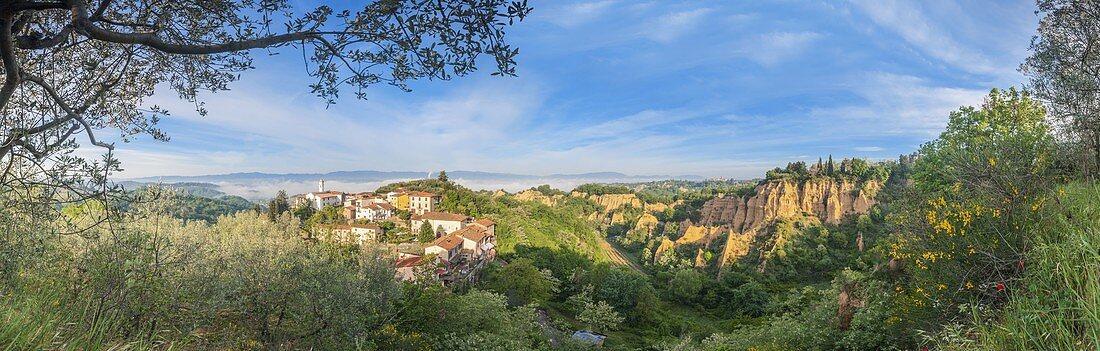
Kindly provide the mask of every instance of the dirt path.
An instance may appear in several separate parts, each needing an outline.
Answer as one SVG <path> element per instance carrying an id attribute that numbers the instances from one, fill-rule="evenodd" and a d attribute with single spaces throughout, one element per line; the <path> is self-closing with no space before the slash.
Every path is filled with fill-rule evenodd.
<path id="1" fill-rule="evenodd" d="M 607 255 L 611 262 L 615 264 L 627 266 L 639 272 L 644 272 L 643 268 L 639 265 L 631 260 L 617 246 L 613 245 L 604 238 L 600 238 L 600 246 Z"/>

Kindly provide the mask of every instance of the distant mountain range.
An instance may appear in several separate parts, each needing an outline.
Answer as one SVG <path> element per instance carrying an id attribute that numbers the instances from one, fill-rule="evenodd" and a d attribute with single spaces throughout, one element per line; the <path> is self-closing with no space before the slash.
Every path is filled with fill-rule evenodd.
<path id="1" fill-rule="evenodd" d="M 134 178 L 127 180 L 144 183 L 159 182 L 167 183 L 190 182 L 230 182 L 234 183 L 245 182 L 294 182 L 323 180 L 330 181 L 353 182 L 369 182 L 399 179 L 417 179 L 436 176 L 435 172 L 430 175 L 425 172 L 361 170 L 357 171 L 339 171 L 324 173 L 272 173 L 250 172 L 208 175 L 188 176 L 165 176 Z M 654 180 L 672 179 L 685 180 L 701 180 L 705 177 L 693 175 L 680 175 L 676 176 L 662 175 L 651 175 L 645 176 L 631 175 L 615 172 L 599 172 L 571 174 L 532 175 L 473 171 L 447 171 L 449 178 L 453 180 L 498 181 L 527 181 L 544 179 L 551 180 L 589 180 L 593 181 Z"/>
<path id="2" fill-rule="evenodd" d="M 422 172 L 385 171 L 342 171 L 323 173 L 287 173 L 283 174 L 254 172 L 190 176 L 169 176 L 145 177 L 122 180 L 118 182 L 128 188 L 135 188 L 151 183 L 160 183 L 173 186 L 198 196 L 217 196 L 223 193 L 240 196 L 253 201 L 263 201 L 270 198 L 280 189 L 295 194 L 317 190 L 317 180 L 325 180 L 327 190 L 337 190 L 350 192 L 371 191 L 383 185 L 395 182 L 433 177 L 438 174 Z M 534 175 L 470 171 L 447 171 L 449 179 L 474 190 L 495 190 L 502 189 L 513 192 L 544 184 L 567 191 L 585 183 L 629 183 L 662 180 L 704 180 L 702 176 L 688 175 L 673 176 L 661 175 L 638 176 L 614 172 L 601 172 L 569 174 Z"/>

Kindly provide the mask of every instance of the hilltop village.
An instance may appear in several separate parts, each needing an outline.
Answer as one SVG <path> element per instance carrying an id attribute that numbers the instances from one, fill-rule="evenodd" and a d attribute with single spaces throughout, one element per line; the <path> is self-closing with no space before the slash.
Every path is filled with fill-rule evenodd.
<path id="1" fill-rule="evenodd" d="M 408 281 L 429 277 L 447 285 L 457 282 L 475 283 L 479 271 L 496 257 L 496 225 L 492 220 L 474 218 L 464 214 L 443 212 L 439 206 L 444 196 L 430 192 L 399 189 L 393 191 L 348 193 L 340 191 L 327 190 L 323 179 L 318 182 L 318 191 L 293 196 L 290 200 L 292 211 L 327 211 L 339 213 L 338 219 L 327 223 L 313 223 L 303 234 L 321 240 L 389 251 L 396 253 L 393 265 L 396 279 Z"/>

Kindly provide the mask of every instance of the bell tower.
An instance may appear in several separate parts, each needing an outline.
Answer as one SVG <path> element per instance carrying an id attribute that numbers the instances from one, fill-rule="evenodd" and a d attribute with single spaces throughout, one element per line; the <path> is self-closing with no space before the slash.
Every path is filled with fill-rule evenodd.
<path id="1" fill-rule="evenodd" d="M 325 183 L 323 179 L 320 179 L 318 183 L 318 192 L 324 192 L 324 183 Z"/>

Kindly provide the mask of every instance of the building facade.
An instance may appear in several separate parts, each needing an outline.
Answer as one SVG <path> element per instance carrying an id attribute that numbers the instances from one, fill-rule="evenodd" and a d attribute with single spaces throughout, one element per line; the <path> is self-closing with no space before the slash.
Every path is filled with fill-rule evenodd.
<path id="1" fill-rule="evenodd" d="M 426 192 L 412 192 L 408 194 L 409 198 L 409 211 L 414 214 L 423 214 L 429 212 L 434 212 L 438 210 L 439 203 L 441 202 L 442 196 L 437 194 Z"/>

